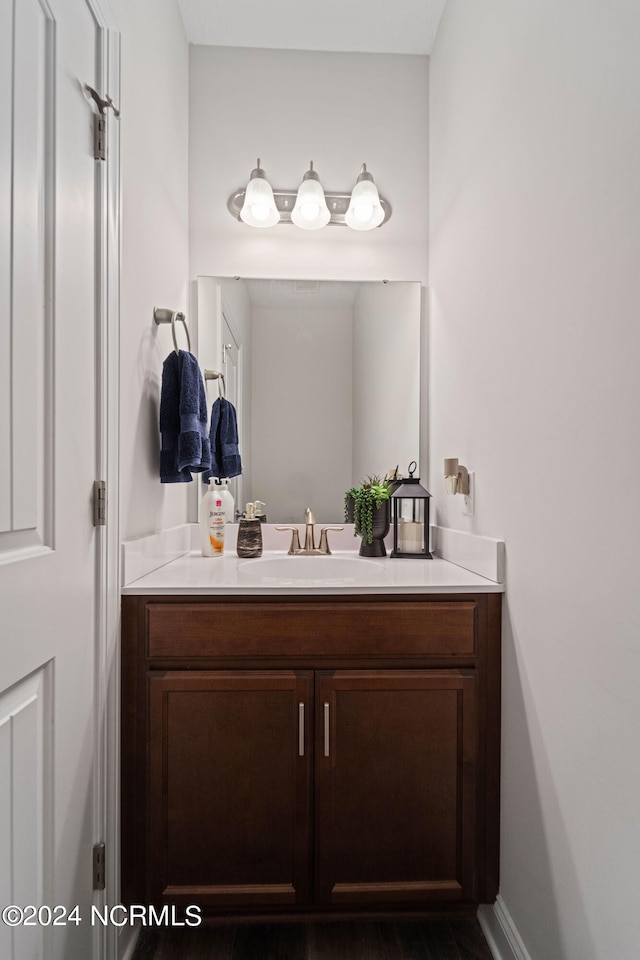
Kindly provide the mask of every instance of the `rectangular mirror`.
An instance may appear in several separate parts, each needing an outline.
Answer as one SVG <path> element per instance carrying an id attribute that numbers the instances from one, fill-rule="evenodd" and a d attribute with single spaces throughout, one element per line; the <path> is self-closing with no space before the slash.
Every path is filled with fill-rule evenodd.
<path id="1" fill-rule="evenodd" d="M 236 405 L 243 470 L 232 491 L 239 509 L 248 501 L 264 501 L 269 523 L 303 523 L 305 508 L 310 505 L 320 523 L 343 523 L 343 494 L 371 474 L 383 475 L 397 466 L 405 476 L 409 462 L 420 459 L 420 374 L 421 287 L 419 282 L 363 282 L 199 277 L 198 282 L 198 355 L 202 368 L 225 372 L 225 395 Z M 206 382 L 210 405 L 219 393 L 216 381 Z"/>

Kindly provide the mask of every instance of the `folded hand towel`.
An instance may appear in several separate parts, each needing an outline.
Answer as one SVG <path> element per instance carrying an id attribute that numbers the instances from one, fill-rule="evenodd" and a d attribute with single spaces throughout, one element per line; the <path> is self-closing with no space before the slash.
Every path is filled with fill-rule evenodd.
<path id="1" fill-rule="evenodd" d="M 205 387 L 197 360 L 191 353 L 181 350 L 178 355 L 173 351 L 164 362 L 163 369 L 160 411 L 160 429 L 162 436 L 162 446 L 160 462 L 160 478 L 163 483 L 188 482 L 192 480 L 191 472 L 203 472 L 211 467 L 211 455 L 207 431 L 207 405 Z"/>
<path id="2" fill-rule="evenodd" d="M 215 477 L 222 478 L 238 476 L 242 473 L 241 458 L 238 443 L 237 418 L 236 411 L 232 403 L 223 397 L 219 397 L 213 404 L 209 437 L 211 453 L 211 466 L 209 470 L 205 471 L 204 478 Z"/>

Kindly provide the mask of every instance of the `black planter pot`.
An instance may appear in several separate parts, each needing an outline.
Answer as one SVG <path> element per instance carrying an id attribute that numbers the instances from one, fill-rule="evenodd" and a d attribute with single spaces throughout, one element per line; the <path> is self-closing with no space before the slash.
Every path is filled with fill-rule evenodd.
<path id="1" fill-rule="evenodd" d="M 345 518 L 345 522 L 352 524 L 355 518 L 355 499 L 351 496 L 347 496 L 345 499 L 346 505 Z"/>
<path id="2" fill-rule="evenodd" d="M 390 527 L 390 500 L 382 501 L 379 507 L 373 506 L 372 527 L 372 543 L 366 543 L 362 541 L 359 552 L 359 556 L 371 558 L 383 557 L 387 555 L 384 539 L 388 532 Z"/>

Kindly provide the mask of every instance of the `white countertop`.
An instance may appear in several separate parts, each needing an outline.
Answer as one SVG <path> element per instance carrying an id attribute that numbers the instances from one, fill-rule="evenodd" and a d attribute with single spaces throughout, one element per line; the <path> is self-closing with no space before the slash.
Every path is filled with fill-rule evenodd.
<path id="1" fill-rule="evenodd" d="M 124 595 L 296 595 L 455 593 L 499 593 L 504 591 L 504 584 L 483 577 L 451 562 L 437 557 L 427 560 L 384 557 L 371 561 L 358 557 L 357 551 L 334 551 L 332 555 L 337 561 L 348 560 L 346 564 L 337 563 L 336 571 L 340 576 L 314 578 L 317 565 L 309 564 L 309 578 L 300 575 L 300 564 L 318 559 L 313 557 L 287 557 L 286 551 L 267 551 L 261 560 L 278 559 L 282 573 L 275 576 L 269 566 L 259 560 L 241 560 L 231 549 L 221 557 L 203 557 L 196 551 L 185 554 L 130 582 L 121 589 Z M 297 565 L 290 568 L 295 577 L 288 578 L 286 564 L 291 562 Z M 327 564 L 332 558 L 321 558 Z"/>

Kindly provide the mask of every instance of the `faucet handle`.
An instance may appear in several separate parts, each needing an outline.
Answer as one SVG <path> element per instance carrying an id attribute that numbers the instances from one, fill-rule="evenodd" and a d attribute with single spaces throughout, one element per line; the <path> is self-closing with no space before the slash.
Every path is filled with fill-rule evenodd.
<path id="1" fill-rule="evenodd" d="M 328 543 L 327 531 L 343 531 L 345 527 L 331 526 L 321 528 L 321 532 L 319 548 L 319 552 L 329 555 L 331 554 Z"/>
<path id="2" fill-rule="evenodd" d="M 292 531 L 292 537 L 290 547 L 288 553 L 292 555 L 301 551 L 298 528 L 294 526 L 276 526 L 276 531 Z"/>

